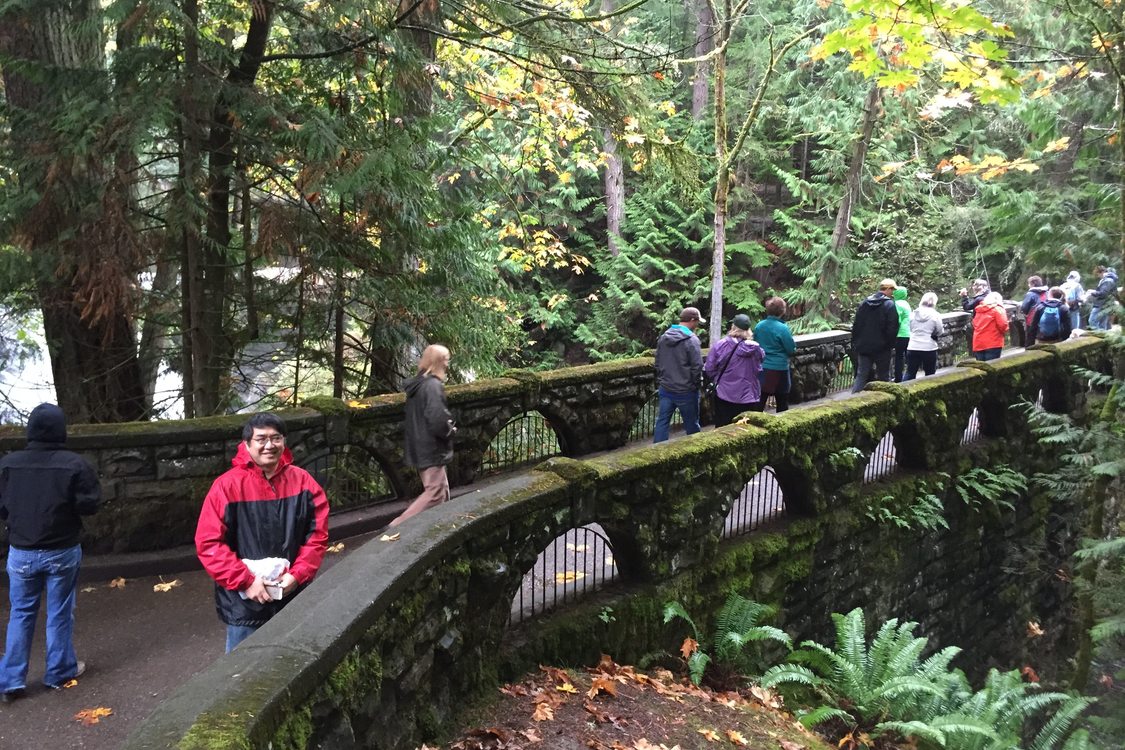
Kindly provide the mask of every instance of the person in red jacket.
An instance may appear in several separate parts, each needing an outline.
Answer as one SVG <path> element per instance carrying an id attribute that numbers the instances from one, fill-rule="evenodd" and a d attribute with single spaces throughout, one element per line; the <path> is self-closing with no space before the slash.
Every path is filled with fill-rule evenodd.
<path id="1" fill-rule="evenodd" d="M 1003 297 L 997 292 L 990 292 L 976 308 L 972 323 L 973 327 L 973 353 L 976 360 L 989 361 L 1000 357 L 1004 342 L 1004 336 L 1009 327 L 1007 313 L 1003 305 Z"/>
<path id="2" fill-rule="evenodd" d="M 328 502 L 324 491 L 308 472 L 292 464 L 292 452 L 285 446 L 286 430 L 282 418 L 266 413 L 252 416 L 246 423 L 231 469 L 217 478 L 205 498 L 197 526 L 195 544 L 199 560 L 216 584 L 215 594 L 217 613 L 227 627 L 226 649 L 228 653 L 284 607 L 294 595 L 314 578 L 323 560 L 328 540 Z"/>

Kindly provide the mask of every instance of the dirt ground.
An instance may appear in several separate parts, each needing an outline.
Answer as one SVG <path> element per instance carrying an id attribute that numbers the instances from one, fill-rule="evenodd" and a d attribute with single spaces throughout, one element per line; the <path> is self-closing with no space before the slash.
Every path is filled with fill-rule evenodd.
<path id="1" fill-rule="evenodd" d="M 472 727 L 450 742 L 439 746 L 423 746 L 420 750 L 720 750 L 749 747 L 753 750 L 827 750 L 831 747 L 799 725 L 774 694 L 757 688 L 740 693 L 717 693 L 691 685 L 660 669 L 648 674 L 615 663 L 605 655 L 598 667 L 580 673 L 546 666 L 518 682 L 501 687 L 495 700 L 472 711 L 466 723 Z"/>

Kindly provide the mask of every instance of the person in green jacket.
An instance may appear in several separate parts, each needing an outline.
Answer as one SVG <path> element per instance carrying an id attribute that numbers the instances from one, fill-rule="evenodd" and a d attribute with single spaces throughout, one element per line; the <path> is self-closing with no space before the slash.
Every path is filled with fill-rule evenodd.
<path id="1" fill-rule="evenodd" d="M 912 309 L 906 300 L 907 294 L 907 288 L 899 286 L 895 289 L 892 296 L 898 313 L 899 325 L 895 346 L 894 382 L 902 382 L 905 364 L 906 354 L 910 338 L 910 321 Z"/>
<path id="2" fill-rule="evenodd" d="M 757 324 L 753 332 L 753 337 L 765 352 L 761 373 L 761 400 L 757 411 L 763 411 L 768 399 L 772 394 L 775 400 L 776 412 L 781 413 L 788 409 L 788 398 L 791 385 L 789 359 L 796 351 L 795 342 L 788 326 L 782 319 L 786 314 L 787 306 L 784 300 L 779 297 L 772 297 L 765 302 L 765 310 L 768 317 Z"/>

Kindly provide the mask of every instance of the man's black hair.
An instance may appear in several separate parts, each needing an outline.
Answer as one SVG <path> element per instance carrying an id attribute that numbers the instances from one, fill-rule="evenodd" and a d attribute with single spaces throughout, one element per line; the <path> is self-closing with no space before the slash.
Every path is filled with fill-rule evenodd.
<path id="1" fill-rule="evenodd" d="M 242 431 L 242 438 L 243 442 L 248 442 L 252 437 L 255 429 L 264 428 L 272 428 L 282 435 L 287 435 L 287 431 L 283 420 L 274 414 L 266 412 L 253 415 L 249 419 L 245 424 Z"/>

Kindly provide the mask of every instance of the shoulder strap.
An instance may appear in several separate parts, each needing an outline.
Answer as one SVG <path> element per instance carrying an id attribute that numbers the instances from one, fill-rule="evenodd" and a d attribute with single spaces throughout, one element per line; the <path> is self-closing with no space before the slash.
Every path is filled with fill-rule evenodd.
<path id="1" fill-rule="evenodd" d="M 732 348 L 730 353 L 724 362 L 724 363 L 713 382 L 717 386 L 735 353 L 740 342 L 736 342 Z"/>

